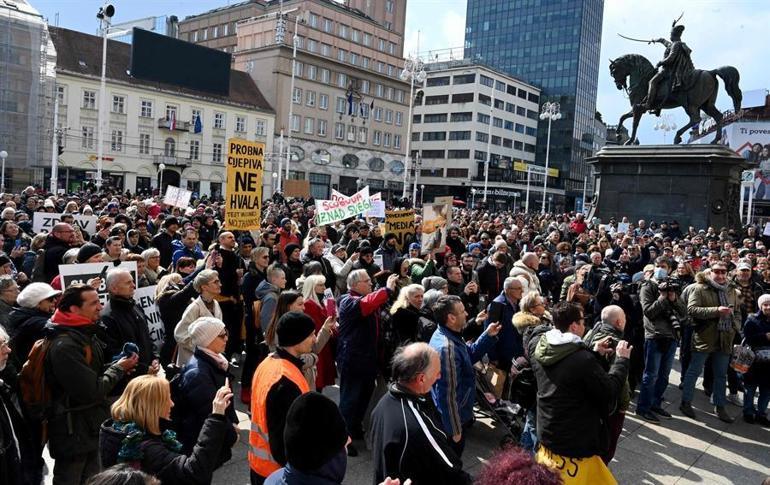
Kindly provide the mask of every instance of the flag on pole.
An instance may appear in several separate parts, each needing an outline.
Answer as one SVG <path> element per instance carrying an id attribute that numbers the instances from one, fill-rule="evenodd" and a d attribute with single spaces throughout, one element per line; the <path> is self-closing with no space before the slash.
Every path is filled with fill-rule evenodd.
<path id="1" fill-rule="evenodd" d="M 353 116 L 355 115 L 355 111 L 353 105 L 353 94 L 352 90 L 349 90 L 347 94 L 348 94 L 347 98 L 348 104 L 348 115 Z"/>
<path id="2" fill-rule="evenodd" d="M 194 127 L 194 133 L 198 134 L 202 132 L 202 123 L 201 118 L 200 116 L 196 116 Z"/>
<path id="3" fill-rule="evenodd" d="M 169 129 L 171 130 L 175 130 L 176 128 L 176 115 L 175 111 L 171 111 L 169 119 Z"/>

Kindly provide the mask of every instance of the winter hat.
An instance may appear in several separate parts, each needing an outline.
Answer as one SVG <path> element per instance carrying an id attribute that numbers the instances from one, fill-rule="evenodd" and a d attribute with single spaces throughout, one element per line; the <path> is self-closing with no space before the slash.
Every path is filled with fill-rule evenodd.
<path id="1" fill-rule="evenodd" d="M 373 249 L 369 244 L 365 245 L 361 244 L 359 247 L 358 252 L 359 250 L 359 255 L 372 254 L 373 254 L 374 250 Z"/>
<path id="2" fill-rule="evenodd" d="M 300 249 L 300 246 L 294 243 L 290 243 L 285 246 L 284 251 L 285 254 L 288 258 L 296 249 Z"/>
<path id="3" fill-rule="evenodd" d="M 280 317 L 277 323 L 277 327 L 276 331 L 279 347 L 290 347 L 299 344 L 315 331 L 315 326 L 312 319 L 303 313 L 297 312 L 288 312 Z"/>
<path id="4" fill-rule="evenodd" d="M 332 400 L 318 392 L 309 392 L 298 397 L 291 405 L 288 411 L 283 435 L 287 461 L 297 470 L 307 473 L 319 469 L 337 455 L 343 451 L 347 441 L 348 435 L 344 421 L 338 407 Z"/>
<path id="5" fill-rule="evenodd" d="M 286 225 L 291 223 L 291 219 L 287 218 L 283 218 L 281 221 L 280 226 L 282 227 Z"/>
<path id="6" fill-rule="evenodd" d="M 201 317 L 196 320 L 190 325 L 189 330 L 192 339 L 192 343 L 197 347 L 205 348 L 225 330 L 225 324 L 219 319 L 212 317 Z"/>
<path id="7" fill-rule="evenodd" d="M 79 250 L 77 256 L 77 262 L 82 264 L 86 262 L 90 258 L 97 254 L 102 252 L 101 248 L 97 245 L 89 242 L 84 244 Z"/>
<path id="8" fill-rule="evenodd" d="M 423 278 L 422 282 L 421 282 L 426 291 L 433 289 L 440 290 L 448 286 L 448 281 L 442 277 L 436 276 L 431 276 L 429 277 Z"/>
<path id="9" fill-rule="evenodd" d="M 470 243 L 467 248 L 468 252 L 473 252 L 474 249 L 478 249 L 481 250 L 482 248 L 481 244 L 479 243 Z"/>
<path id="10" fill-rule="evenodd" d="M 346 248 L 344 245 L 340 244 L 335 244 L 331 247 L 330 254 L 336 254 L 339 250 L 343 249 L 347 249 Z"/>
<path id="11" fill-rule="evenodd" d="M 0 267 L 4 266 L 4 265 L 12 263 L 11 259 L 6 255 L 4 254 L 0 254 Z"/>
<path id="12" fill-rule="evenodd" d="M 42 301 L 61 294 L 61 291 L 56 290 L 46 283 L 31 283 L 25 287 L 23 291 L 20 292 L 17 298 L 17 301 L 20 306 L 24 308 L 34 309 Z"/>
<path id="13" fill-rule="evenodd" d="M 419 243 L 415 242 L 414 242 L 409 245 L 409 250 L 419 250 L 421 249 L 421 245 Z"/>

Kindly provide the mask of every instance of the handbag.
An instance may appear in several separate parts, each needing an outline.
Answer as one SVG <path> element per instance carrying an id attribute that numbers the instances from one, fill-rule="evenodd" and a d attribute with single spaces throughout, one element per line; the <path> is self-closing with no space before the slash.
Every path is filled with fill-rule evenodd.
<path id="1" fill-rule="evenodd" d="M 756 359 L 756 353 L 746 344 L 745 337 L 740 344 L 733 346 L 731 362 L 730 363 L 730 367 L 739 373 L 744 374 L 747 372 Z"/>

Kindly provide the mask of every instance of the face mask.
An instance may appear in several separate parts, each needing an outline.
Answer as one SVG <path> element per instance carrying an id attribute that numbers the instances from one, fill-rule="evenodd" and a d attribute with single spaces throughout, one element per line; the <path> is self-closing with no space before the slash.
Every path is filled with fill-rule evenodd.
<path id="1" fill-rule="evenodd" d="M 654 273 L 654 278 L 658 280 L 663 280 L 661 279 L 667 278 L 666 277 L 668 273 L 666 269 L 664 268 L 655 268 Z"/>

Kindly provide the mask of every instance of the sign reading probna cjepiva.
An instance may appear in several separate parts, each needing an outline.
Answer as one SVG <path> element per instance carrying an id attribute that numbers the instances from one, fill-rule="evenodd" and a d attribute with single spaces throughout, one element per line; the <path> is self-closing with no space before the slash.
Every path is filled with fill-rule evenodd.
<path id="1" fill-rule="evenodd" d="M 227 230 L 247 230 L 260 228 L 262 199 L 263 164 L 265 143 L 253 142 L 241 139 L 231 138 L 228 142 L 226 207 L 225 221 Z"/>

